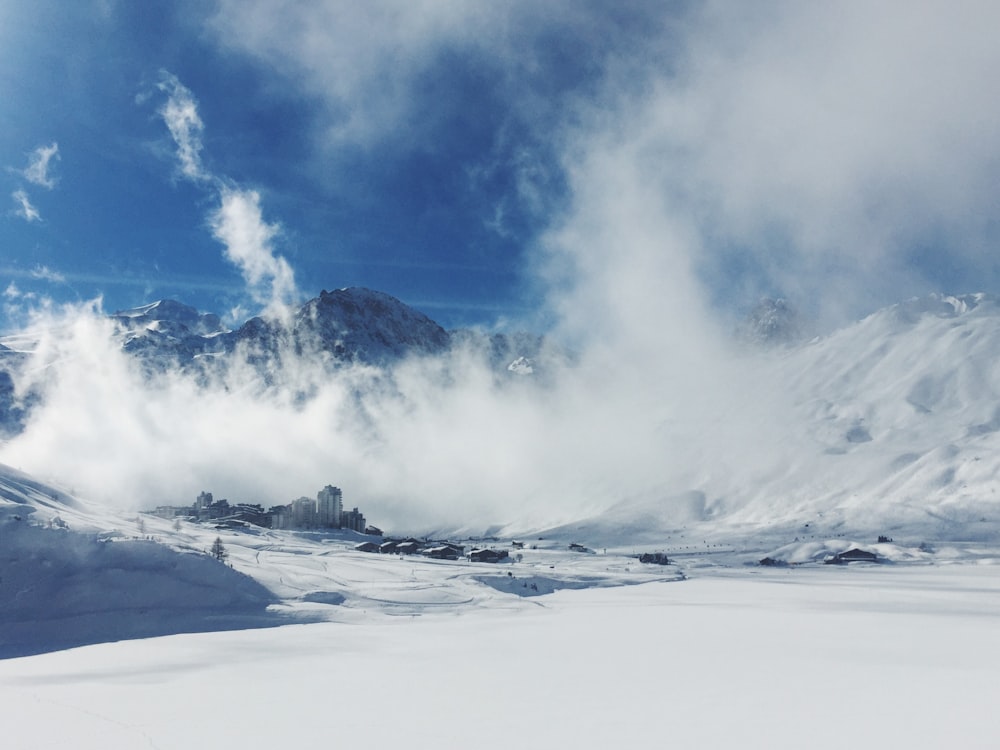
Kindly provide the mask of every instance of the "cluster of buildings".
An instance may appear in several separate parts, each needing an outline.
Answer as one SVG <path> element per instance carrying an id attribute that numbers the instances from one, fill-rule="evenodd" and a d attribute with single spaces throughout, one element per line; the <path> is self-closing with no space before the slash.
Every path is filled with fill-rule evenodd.
<path id="1" fill-rule="evenodd" d="M 347 529 L 363 533 L 381 535 L 381 530 L 366 525 L 365 517 L 357 507 L 347 511 L 343 510 L 343 498 L 341 489 L 328 485 L 319 491 L 316 498 L 301 497 L 285 505 L 272 506 L 266 510 L 259 504 L 230 504 L 227 499 L 215 500 L 211 492 L 201 492 L 191 506 L 160 506 L 155 509 L 154 514 L 166 518 L 186 517 L 201 522 L 214 522 L 220 525 L 242 525 L 251 524 L 265 528 L 306 530 L 311 529 Z"/>
<path id="2" fill-rule="evenodd" d="M 456 560 L 465 557 L 474 562 L 489 562 L 493 563 L 509 559 L 508 550 L 500 549 L 473 548 L 467 555 L 465 551 L 465 546 L 448 541 L 438 541 L 420 540 L 411 537 L 403 539 L 387 539 L 380 543 L 369 541 L 364 542 L 354 547 L 358 551 L 383 554 L 406 555 L 419 555 L 433 559 L 448 560 Z"/>

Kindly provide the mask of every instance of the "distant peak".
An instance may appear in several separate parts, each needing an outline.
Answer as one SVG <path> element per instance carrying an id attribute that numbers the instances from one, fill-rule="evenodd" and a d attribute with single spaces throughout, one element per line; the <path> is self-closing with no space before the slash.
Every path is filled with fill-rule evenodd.
<path id="1" fill-rule="evenodd" d="M 951 295 L 940 293 L 933 293 L 920 297 L 913 297 L 889 308 L 900 318 L 906 321 L 913 322 L 921 316 L 929 314 L 938 317 L 948 318 L 963 315 L 977 309 L 982 305 L 995 302 L 995 298 L 984 293 L 976 293 L 960 295 Z"/>
<path id="2" fill-rule="evenodd" d="M 795 343 L 803 338 L 803 326 L 798 312 L 783 298 L 764 297 L 754 306 L 737 330 L 740 337 L 753 343 L 769 345 Z"/>

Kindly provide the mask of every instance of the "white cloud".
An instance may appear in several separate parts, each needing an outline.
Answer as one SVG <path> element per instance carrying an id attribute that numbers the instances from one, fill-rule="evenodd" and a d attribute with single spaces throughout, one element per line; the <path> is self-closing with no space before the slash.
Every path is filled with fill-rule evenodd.
<path id="1" fill-rule="evenodd" d="M 1000 268 L 988 252 L 997 217 L 993 187 L 1000 176 L 1000 101 L 993 94 L 994 71 L 1000 67 L 1000 50 L 989 33 L 1000 21 L 998 5 L 987 2 L 885 2 L 872 9 L 858 4 L 811 4 L 773 0 L 744 7 L 723 1 L 672 7 L 610 10 L 606 4 L 516 2 L 482 5 L 436 0 L 408 3 L 273 2 L 223 0 L 211 25 L 221 45 L 256 57 L 326 106 L 324 147 L 414 139 L 446 102 L 424 100 L 434 66 L 449 55 L 471 69 L 492 73 L 497 98 L 530 129 L 522 145 L 508 143 L 504 155 L 527 153 L 526 164 L 534 164 L 531 139 L 564 149 L 568 170 L 595 145 L 612 137 L 644 165 L 642 189 L 658 197 L 654 208 L 691 228 L 695 242 L 685 255 L 712 293 L 739 296 L 741 304 L 773 290 L 814 300 L 817 307 L 850 315 L 925 289 L 935 270 L 911 265 L 913 248 L 946 238 L 937 251 L 975 280 L 985 262 L 996 279 Z M 515 197 L 525 205 L 547 206 L 558 181 L 526 180 Z M 588 72 L 580 90 L 568 83 L 584 68 L 605 75 L 602 89 Z M 552 64 L 560 43 L 580 52 Z M 501 124 L 497 139 L 514 137 Z"/>
<path id="2" fill-rule="evenodd" d="M 279 227 L 264 221 L 260 204 L 260 196 L 256 191 L 225 188 L 220 193 L 220 206 L 210 217 L 213 234 L 225 247 L 225 257 L 239 268 L 255 301 L 265 305 L 266 312 L 272 315 L 280 315 L 297 296 L 293 271 L 285 259 L 274 254 L 273 240 L 279 233 Z"/>
<path id="3" fill-rule="evenodd" d="M 295 0 L 279 4 L 265 0 L 221 0 L 209 27 L 222 47 L 252 56 L 283 77 L 287 85 L 299 87 L 326 107 L 319 140 L 320 148 L 360 145 L 369 148 L 389 139 L 395 144 L 437 136 L 434 126 L 440 113 L 465 106 L 461 91 L 451 90 L 434 70 L 446 60 L 448 65 L 478 72 L 505 109 L 490 116 L 541 119 L 552 110 L 559 88 L 544 76 L 565 72 L 553 69 L 553 59 L 573 47 L 581 49 L 583 66 L 598 67 L 607 54 L 618 55 L 611 47 L 622 40 L 635 41 L 635 34 L 620 21 L 626 15 L 655 15 L 640 5 L 627 8 L 613 18 L 600 5 L 566 0 L 511 0 L 500 3 L 471 3 L 458 0 L 372 0 L 362 3 L 345 3 L 338 0 Z M 565 49 L 552 44 L 557 36 Z"/>
<path id="4" fill-rule="evenodd" d="M 29 159 L 29 165 L 21 173 L 26 180 L 35 185 L 49 189 L 55 188 L 56 179 L 49 174 L 51 161 L 60 159 L 58 144 L 54 142 L 48 146 L 40 146 L 33 151 Z"/>
<path id="5" fill-rule="evenodd" d="M 51 281 L 49 282 L 64 283 L 67 278 L 62 274 L 44 265 L 37 265 L 29 272 L 32 279 Z"/>
<path id="6" fill-rule="evenodd" d="M 619 109 L 607 133 L 615 132 L 644 189 L 658 196 L 659 212 L 687 222 L 705 242 L 691 246 L 690 259 L 711 274 L 723 272 L 732 255 L 718 253 L 719 246 L 739 247 L 744 259 L 757 266 L 769 285 L 816 300 L 851 316 L 916 292 L 939 269 L 915 267 L 909 260 L 914 247 L 932 243 L 977 284 L 998 214 L 993 188 L 1000 177 L 1000 102 L 993 93 L 1000 52 L 990 31 L 1000 23 L 1000 7 L 990 3 L 880 3 L 876 8 L 852 4 L 809 4 L 777 1 L 740 8 L 729 3 L 708 3 L 689 25 L 677 74 L 652 73 L 646 93 Z M 607 112 L 597 112 L 593 122 L 608 121 Z M 986 260 L 995 279 L 998 265 Z"/>
<path id="7" fill-rule="evenodd" d="M 19 189 L 10 194 L 17 207 L 14 211 L 15 215 L 19 216 L 29 222 L 40 221 L 41 217 L 40 213 L 32 204 L 28 195 L 24 190 Z"/>
<path id="8" fill-rule="evenodd" d="M 502 14 L 495 5 L 421 0 L 405 3 L 376 0 L 360 4 L 332 2 L 307 3 L 295 2 L 279 6 L 260 0 L 245 2 L 222 1 L 213 25 L 222 44 L 255 55 L 319 94 L 331 107 L 331 118 L 327 132 L 336 142 L 371 142 L 394 130 L 409 113 L 412 101 L 410 84 L 444 43 L 458 43 Z"/>
<path id="9" fill-rule="evenodd" d="M 161 75 L 161 81 L 158 85 L 159 89 L 167 94 L 167 100 L 159 111 L 177 147 L 177 156 L 181 173 L 185 178 L 195 181 L 204 181 L 212 178 L 203 168 L 201 161 L 203 123 L 198 113 L 197 104 L 191 91 L 182 84 L 177 77 L 164 71 Z"/>
<path id="10" fill-rule="evenodd" d="M 167 101 L 159 111 L 175 142 L 182 176 L 195 182 L 209 185 L 217 192 L 220 206 L 208 216 L 214 237 L 225 246 L 225 257 L 239 269 L 255 302 L 263 305 L 265 314 L 280 317 L 287 314 L 287 306 L 298 298 L 293 271 L 285 259 L 274 252 L 273 241 L 280 231 L 276 225 L 266 223 L 263 218 L 259 195 L 256 191 L 235 187 L 205 169 L 201 161 L 203 124 L 193 94 L 173 75 L 164 70 L 159 88 L 168 94 Z"/>

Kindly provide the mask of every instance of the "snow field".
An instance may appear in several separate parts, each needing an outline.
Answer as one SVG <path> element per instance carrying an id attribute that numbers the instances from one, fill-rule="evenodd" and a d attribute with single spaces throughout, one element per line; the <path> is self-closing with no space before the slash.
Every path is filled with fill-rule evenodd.
<path id="1" fill-rule="evenodd" d="M 222 633 L 193 634 L 107 644 L 0 662 L 0 702 L 17 748 L 114 748 L 215 746 L 257 748 L 333 742 L 343 746 L 386 741 L 426 748 L 447 744 L 482 747 L 615 747 L 651 743 L 706 747 L 831 748 L 860 743 L 890 747 L 995 747 L 1000 734 L 998 668 L 1000 664 L 1000 569 L 996 566 L 928 566 L 885 569 L 861 568 L 731 571 L 681 582 L 559 592 L 512 609 L 498 604 L 347 623 L 324 623 Z"/>

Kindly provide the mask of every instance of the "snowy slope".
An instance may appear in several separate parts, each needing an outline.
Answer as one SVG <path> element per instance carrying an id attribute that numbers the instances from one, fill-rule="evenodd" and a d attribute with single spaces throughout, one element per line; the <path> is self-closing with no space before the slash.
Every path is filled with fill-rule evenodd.
<path id="1" fill-rule="evenodd" d="M 702 451 L 688 467 L 695 484 L 665 485 L 620 500 L 601 514 L 567 524 L 558 531 L 600 539 L 708 537 L 731 538 L 774 531 L 776 537 L 902 534 L 914 539 L 994 540 L 1000 537 L 1000 310 L 996 299 L 982 294 L 959 297 L 937 296 L 913 300 L 879 311 L 854 325 L 809 342 L 777 348 L 751 349 L 730 365 L 746 372 L 747 401 L 734 403 L 716 425 L 686 426 L 670 435 L 679 443 L 707 428 L 727 437 L 737 426 L 744 431 L 712 452 Z M 712 446 L 711 431 L 704 442 Z"/>
<path id="2" fill-rule="evenodd" d="M 0 658 L 36 653 L 89 644 L 177 633 L 273 626 L 288 621 L 267 609 L 278 598 L 260 583 L 219 562 L 179 536 L 166 545 L 145 534 L 143 519 L 129 520 L 5 466 L 0 468 Z"/>
<path id="3" fill-rule="evenodd" d="M 788 351 L 768 363 L 774 379 L 782 381 L 796 414 L 799 433 L 791 437 L 810 461 L 790 462 L 786 474 L 759 488 L 737 518 L 764 520 L 792 510 L 804 521 L 838 522 L 875 529 L 935 522 L 942 534 L 967 538 L 994 537 L 1000 527 L 1000 389 L 1000 309 L 995 299 L 977 295 L 914 300 L 880 311 L 852 327 L 824 339 Z M 776 507 L 775 497 L 786 498 L 785 508 Z"/>

